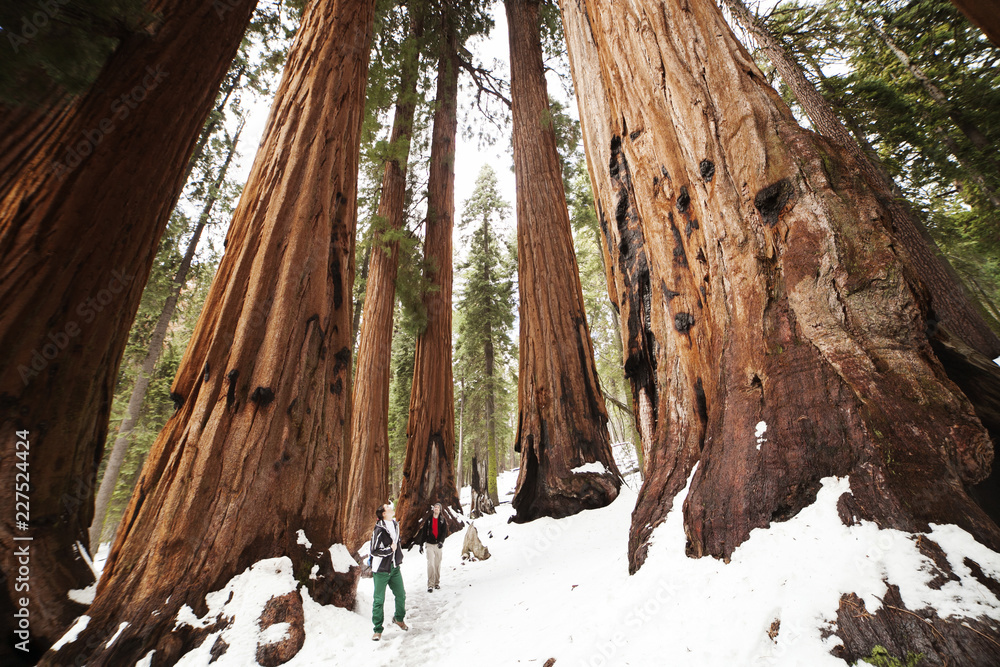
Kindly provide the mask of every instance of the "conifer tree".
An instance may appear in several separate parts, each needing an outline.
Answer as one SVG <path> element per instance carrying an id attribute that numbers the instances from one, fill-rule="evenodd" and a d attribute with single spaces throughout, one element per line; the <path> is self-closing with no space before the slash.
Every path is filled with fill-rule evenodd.
<path id="1" fill-rule="evenodd" d="M 507 259 L 511 254 L 497 228 L 510 214 L 510 205 L 503 200 L 499 192 L 495 172 L 486 164 L 478 176 L 473 194 L 465 201 L 460 228 L 470 232 L 468 258 L 458 267 L 464 284 L 457 308 L 460 320 L 456 350 L 457 372 L 463 379 L 466 408 L 474 413 L 481 408 L 483 417 L 481 428 L 475 428 L 471 421 L 464 437 L 476 439 L 476 461 L 486 461 L 485 470 L 480 470 L 480 478 L 485 481 L 485 489 L 473 489 L 473 511 L 490 512 L 499 502 L 496 484 L 500 446 L 498 442 L 497 413 L 506 393 L 503 368 L 514 356 L 514 346 L 511 335 L 515 312 L 514 267 Z M 481 503 L 478 497 L 486 493 L 489 503 Z"/>

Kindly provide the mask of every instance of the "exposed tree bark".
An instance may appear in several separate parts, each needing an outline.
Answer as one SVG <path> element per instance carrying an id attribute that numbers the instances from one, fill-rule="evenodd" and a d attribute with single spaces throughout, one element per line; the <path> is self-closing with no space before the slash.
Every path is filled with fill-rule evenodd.
<path id="1" fill-rule="evenodd" d="M 563 517 L 583 510 L 605 506 L 617 497 L 621 481 L 608 443 L 607 413 L 599 385 L 586 317 L 554 133 L 549 110 L 539 29 L 538 0 L 505 0 L 510 42 L 513 141 L 517 200 L 520 321 L 518 420 L 515 448 L 521 455 L 521 465 L 514 499 L 515 521 L 522 522 L 544 516 Z M 574 468 L 594 462 L 604 465 L 606 472 L 573 473 Z"/>
<path id="2" fill-rule="evenodd" d="M 343 521 L 347 546 L 352 553 L 368 541 L 375 518 L 375 510 L 390 499 L 388 421 L 392 339 L 399 241 L 385 242 L 377 231 L 372 242 L 357 360 L 358 372 L 353 394 L 350 468 Z M 411 59 L 403 64 L 390 141 L 397 158 L 386 161 L 377 217 L 390 233 L 403 229 L 405 219 L 406 171 L 415 109 L 418 78 L 419 48 L 415 48 Z M 419 10 L 411 20 L 410 38 L 416 45 L 423 37 L 423 20 Z"/>
<path id="3" fill-rule="evenodd" d="M 63 124 L 70 118 L 75 107 L 72 103 L 73 98 L 56 89 L 48 97 L 37 104 L 28 104 L 10 108 L 0 106 L 0 198 L 5 194 L 18 174 L 28 166 L 41 147 L 51 140 L 52 135 L 57 135 Z"/>
<path id="4" fill-rule="evenodd" d="M 162 352 L 166 334 L 202 234 L 217 200 L 217 196 L 214 192 L 205 203 L 187 246 L 185 253 L 172 281 L 171 287 L 153 331 L 146 355 L 141 365 L 113 446 L 95 500 L 94 518 L 89 531 L 89 548 L 92 554 L 97 552 L 106 515 L 121 469 L 127 454 L 130 435 L 140 415 L 153 372 Z M 224 184 L 227 172 L 235 153 L 243 127 L 242 121 L 231 142 L 229 152 L 215 182 L 216 190 Z"/>
<path id="5" fill-rule="evenodd" d="M 487 447 L 486 486 L 490 501 L 494 508 L 499 504 L 497 485 L 497 477 L 498 471 L 495 414 L 495 404 L 496 384 L 494 378 L 495 350 L 493 339 L 491 322 L 487 320 L 485 324 L 484 347 L 485 375 L 488 389 L 485 399 L 485 408 Z M 489 242 L 488 217 L 484 216 L 482 237 L 484 246 L 483 255 L 489 256 Z M 491 279 L 489 266 L 485 264 L 485 284 L 491 284 Z"/>
<path id="6" fill-rule="evenodd" d="M 92 518 L 94 482 L 105 439 L 119 363 L 161 235 L 181 189 L 185 166 L 254 9 L 255 0 L 207 3 L 202 0 L 152 0 L 145 9 L 160 16 L 154 31 L 125 35 L 87 95 L 74 100 L 63 112 L 66 117 L 48 127 L 17 160 L 22 166 L 0 196 L 0 367 L 9 369 L 0 380 L 0 452 L 13 456 L 16 430 L 30 431 L 31 456 L 32 615 L 32 647 L 43 651 L 83 609 L 67 598 L 67 590 L 86 587 L 94 576 L 73 547 L 85 543 Z M 5 573 L 15 571 L 13 514 L 0 519 L 0 562 Z M 4 639 L 0 652 L 9 651 L 15 580 L 9 578 L 0 597 L 0 626 Z M 6 465 L 0 468 L 4 499 L 14 490 L 14 468 Z"/>
<path id="7" fill-rule="evenodd" d="M 1000 48 L 1000 0 L 952 0 L 953 4 L 962 11 L 971 22 L 980 28 L 989 39 Z"/>
<path id="8" fill-rule="evenodd" d="M 822 477 L 849 474 L 852 492 L 841 499 L 841 517 L 912 532 L 927 531 L 929 522 L 957 524 L 994 550 L 1000 549 L 1000 531 L 964 490 L 987 476 L 994 451 L 968 400 L 945 374 L 928 341 L 927 293 L 891 236 L 891 216 L 881 197 L 855 176 L 860 167 L 845 150 L 800 127 L 726 25 L 719 9 L 709 0 L 634 0 L 613 6 L 599 0 L 563 0 L 567 29 L 580 32 L 568 41 L 575 80 L 597 79 L 602 86 L 578 87 L 591 167 L 600 198 L 602 230 L 611 256 L 633 391 L 648 397 L 652 419 L 640 415 L 648 473 L 633 514 L 629 545 L 630 571 L 643 564 L 652 530 L 664 520 L 678 492 L 691 480 L 683 511 L 690 555 L 727 558 L 754 528 L 789 518 L 814 500 Z M 995 650 L 996 633 L 983 637 L 928 613 L 924 616 L 941 633 L 957 639 L 984 664 Z M 873 620 L 905 640 L 910 634 L 898 617 Z M 928 663 L 974 664 L 942 651 Z M 610 129 L 610 143 L 598 146 L 594 139 Z M 766 422 L 765 438 L 758 439 L 759 422 Z"/>
<path id="9" fill-rule="evenodd" d="M 903 198 L 903 193 L 884 169 L 874 161 L 840 121 L 831 106 L 806 77 L 801 67 L 790 55 L 784 46 L 747 7 L 742 0 L 724 0 L 736 20 L 753 35 L 807 114 L 818 132 L 838 144 L 849 153 L 860 168 L 869 186 L 876 194 L 883 193 L 884 205 L 890 210 L 893 235 L 901 242 L 930 294 L 930 305 L 940 324 L 960 336 L 981 353 L 993 357 L 1000 356 L 1000 340 L 981 314 L 956 273 L 938 249 L 913 211 Z M 951 106 L 940 91 L 909 60 L 892 42 L 874 20 L 872 24 L 901 61 L 927 88 L 933 98 L 947 108 Z"/>
<path id="10" fill-rule="evenodd" d="M 461 490 L 464 485 L 464 471 L 463 462 L 464 440 L 464 419 L 465 403 L 464 380 L 460 379 L 459 384 L 460 388 L 459 403 L 459 418 L 458 422 L 459 426 L 456 477 L 457 482 L 456 487 L 457 493 L 461 496 Z"/>
<path id="11" fill-rule="evenodd" d="M 343 539 L 339 518 L 345 484 L 350 418 L 351 319 L 357 165 L 374 10 L 374 0 L 318 0 L 308 5 L 284 71 L 253 168 L 230 227 L 227 248 L 172 389 L 179 409 L 156 440 L 126 511 L 89 614 L 92 620 L 78 639 L 42 660 L 47 666 L 81 660 L 92 666 L 131 664 L 154 649 L 157 663 L 172 664 L 204 636 L 187 626 L 174 629 L 176 613 L 186 603 L 200 616 L 206 612 L 205 596 L 260 559 L 289 556 L 297 578 L 318 602 L 353 606 L 358 567 L 345 574 L 334 573 L 326 547 Z M 109 648 L 106 643 L 124 621 L 129 623 Z M 299 544 L 300 529 L 317 547 Z"/>
<path id="12" fill-rule="evenodd" d="M 427 325 L 416 341 L 403 477 L 396 514 L 399 518 L 401 544 L 406 548 L 413 543 L 419 521 L 432 503 L 439 502 L 444 506 L 443 516 L 451 531 L 459 528 L 456 514 L 462 511 L 455 485 L 454 392 L 452 370 L 452 312 L 454 197 L 454 162 L 457 127 L 457 96 L 459 71 L 456 30 L 445 9 L 443 13 L 435 109 L 432 136 L 424 256 L 430 265 L 424 275 L 430 288 L 422 297 L 427 314 Z"/>

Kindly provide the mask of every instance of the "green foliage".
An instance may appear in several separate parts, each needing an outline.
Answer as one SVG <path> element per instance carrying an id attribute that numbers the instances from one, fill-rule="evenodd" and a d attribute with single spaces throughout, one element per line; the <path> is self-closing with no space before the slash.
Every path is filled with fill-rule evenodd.
<path id="1" fill-rule="evenodd" d="M 852 664 L 866 663 L 878 667 L 916 667 L 923 660 L 923 653 L 918 653 L 908 652 L 905 659 L 893 657 L 882 645 L 875 645 L 870 655 L 861 659 L 857 662 Z"/>
<path id="2" fill-rule="evenodd" d="M 10 0 L 0 4 L 0 91 L 0 103 L 11 106 L 39 103 L 51 92 L 58 89 L 74 95 L 84 92 L 97 76 L 104 63 L 124 36 L 141 31 L 156 19 L 143 10 L 144 0 Z"/>
<path id="3" fill-rule="evenodd" d="M 406 316 L 397 308 L 397 324 L 394 328 L 392 346 L 390 389 L 388 416 L 388 433 L 390 464 L 390 480 L 393 497 L 397 494 L 400 488 L 405 457 L 410 398 L 414 368 L 416 337 L 411 328 L 400 323 Z"/>
<path id="4" fill-rule="evenodd" d="M 790 51 L 860 144 L 881 161 L 922 217 L 929 232 L 986 311 L 994 312 L 1000 300 L 1000 272 L 998 264 L 1000 213 L 1000 164 L 997 148 L 1000 137 L 1000 51 L 947 0 L 828 0 L 816 5 L 802 1 L 782 3 L 767 19 L 767 28 L 784 40 Z M 896 55 L 875 27 L 880 27 L 888 36 L 947 98 L 945 105 L 938 102 Z"/>
<path id="5" fill-rule="evenodd" d="M 505 437 L 507 418 L 512 407 L 513 366 L 516 362 L 516 348 L 512 337 L 516 305 L 514 281 L 515 269 L 514 244 L 502 238 L 497 229 L 510 214 L 510 205 L 500 196 L 495 172 L 486 164 L 477 178 L 475 190 L 465 202 L 459 229 L 468 232 L 464 239 L 468 249 L 468 258 L 457 267 L 461 284 L 456 310 L 455 374 L 457 399 L 464 402 L 464 439 L 469 451 L 489 452 L 487 481 L 495 497 L 496 491 L 497 460 L 503 458 L 503 444 L 511 440 Z M 462 459 L 472 463 L 470 454 Z"/>

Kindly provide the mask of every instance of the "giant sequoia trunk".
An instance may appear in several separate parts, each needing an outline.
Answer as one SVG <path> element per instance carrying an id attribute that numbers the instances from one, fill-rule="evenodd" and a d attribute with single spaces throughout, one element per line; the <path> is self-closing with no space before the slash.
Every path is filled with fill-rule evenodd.
<path id="1" fill-rule="evenodd" d="M 151 30 L 125 36 L 88 93 L 47 116 L 17 154 L 17 175 L 0 171 L 0 266 L 0 369 L 0 453 L 13 457 L 16 431 L 29 430 L 31 471 L 31 628 L 34 649 L 45 650 L 83 608 L 67 598 L 67 590 L 85 587 L 94 578 L 73 545 L 87 543 L 87 529 L 91 523 L 94 481 L 106 434 L 118 366 L 161 235 L 183 185 L 184 170 L 217 91 L 243 35 L 257 0 L 233 0 L 224 5 L 196 0 L 152 0 L 146 9 L 161 16 Z M 8 512 L 0 521 L 0 561 L 4 572 L 16 571 L 14 514 Z M 15 580 L 9 578 L 0 597 L 1 661 L 10 647 Z M 14 466 L 0 465 L 1 494 L 13 508 Z"/>
<path id="2" fill-rule="evenodd" d="M 352 553 L 366 542 L 375 521 L 375 508 L 387 502 L 390 494 L 388 424 L 391 355 L 399 242 L 394 240 L 385 244 L 377 233 L 372 244 L 358 348 L 357 366 L 358 370 L 352 401 L 352 426 L 350 466 L 344 518 L 345 542 Z M 414 47 L 412 57 L 405 62 L 399 84 L 391 138 L 395 158 L 386 161 L 377 216 L 388 232 L 398 231 L 404 224 L 407 164 L 416 102 L 419 50 L 416 46 L 422 36 L 422 18 L 419 13 L 411 19 L 411 41 Z"/>
<path id="3" fill-rule="evenodd" d="M 419 521 L 433 502 L 440 502 L 445 508 L 444 517 L 453 531 L 457 527 L 456 512 L 461 512 L 454 476 L 455 443 L 454 430 L 454 395 L 452 368 L 452 284 L 453 280 L 452 237 L 454 222 L 454 162 L 457 125 L 457 97 L 459 65 L 457 51 L 457 35 L 451 21 L 445 15 L 441 40 L 428 188 L 428 202 L 424 255 L 429 264 L 425 277 L 431 287 L 424 295 L 423 302 L 427 312 L 427 326 L 416 342 L 403 477 L 397 511 L 400 523 L 401 544 L 408 546 L 413 543 Z"/>
<path id="4" fill-rule="evenodd" d="M 50 665 L 84 661 L 90 666 L 131 664 L 154 649 L 156 664 L 172 664 L 206 634 L 183 625 L 174 631 L 176 613 L 185 603 L 201 616 L 206 612 L 205 596 L 260 559 L 289 556 L 297 578 L 319 602 L 353 606 L 357 567 L 344 574 L 335 573 L 326 547 L 343 539 L 338 520 L 344 487 L 350 425 L 351 315 L 358 150 L 374 8 L 374 0 L 317 0 L 309 5 L 289 57 L 253 168 L 230 227 L 226 251 L 172 388 L 179 409 L 156 440 L 124 515 L 84 631 L 78 638 L 42 661 Z M 106 641 L 128 622 L 110 648 Z M 299 543 L 300 530 L 316 549 Z"/>
<path id="5" fill-rule="evenodd" d="M 988 359 L 1000 356 L 1000 340 L 984 319 L 963 287 L 957 275 L 938 249 L 888 173 L 866 153 L 841 122 L 829 104 L 805 76 L 801 67 L 741 0 L 725 0 L 733 15 L 755 38 L 805 111 L 819 133 L 837 144 L 851 156 L 875 194 L 880 194 L 890 214 L 893 234 L 908 255 L 908 261 L 918 273 L 930 296 L 928 304 L 939 324 L 960 337 Z M 921 71 L 906 59 L 904 63 L 925 86 L 936 101 L 947 105 L 942 93 L 928 81 Z M 878 26 L 877 21 L 872 23 L 894 53 L 901 53 Z M 959 126 L 969 126 L 968 122 L 960 123 L 961 114 L 956 111 Z M 976 129 L 972 134 L 982 136 Z"/>
<path id="6" fill-rule="evenodd" d="M 217 193 L 224 183 L 243 129 L 242 122 L 230 145 L 227 157 L 215 181 L 213 193 L 205 203 L 188 243 L 185 253 L 172 281 L 169 292 L 152 333 L 146 355 L 140 367 L 121 423 L 107 461 L 101 483 L 95 498 L 94 517 L 89 530 L 89 548 L 92 554 L 98 551 L 107 512 L 117 483 L 120 471 L 127 454 L 132 430 L 139 419 L 152 376 L 161 354 L 169 325 L 172 319 L 202 234 L 217 200 Z"/>
<path id="7" fill-rule="evenodd" d="M 814 500 L 822 477 L 849 474 L 852 492 L 840 498 L 841 518 L 914 532 L 927 531 L 929 522 L 957 524 L 994 550 L 1000 549 L 1000 531 L 964 490 L 989 474 L 993 446 L 966 398 L 945 374 L 928 341 L 927 291 L 893 243 L 889 210 L 857 174 L 859 167 L 843 149 L 800 127 L 708 0 L 637 0 L 613 6 L 598 0 L 564 0 L 569 49 L 583 116 L 587 151 L 611 268 L 613 292 L 621 307 L 627 372 L 633 387 L 648 473 L 634 512 L 628 547 L 631 571 L 644 562 L 651 535 L 691 476 L 683 513 L 690 555 L 726 558 L 758 527 L 789 518 Z M 935 646 L 922 640 L 905 612 L 866 617 L 868 630 L 842 629 L 846 658 L 869 655 L 879 631 L 895 635 L 904 646 L 924 653 L 929 664 L 989 664 L 998 633 L 970 619 L 977 629 L 942 622 L 931 609 L 918 612 L 947 641 Z"/>
<path id="8" fill-rule="evenodd" d="M 522 522 L 544 516 L 561 517 L 610 504 L 618 495 L 621 480 L 610 448 L 605 405 L 599 384 L 584 306 L 544 76 L 537 0 L 506 0 L 510 45 L 514 161 L 517 192 L 518 249 L 520 321 L 518 420 L 515 448 L 521 455 L 521 465 L 514 499 L 515 521 Z M 577 467 L 592 463 L 600 464 L 587 471 L 573 472 Z"/>

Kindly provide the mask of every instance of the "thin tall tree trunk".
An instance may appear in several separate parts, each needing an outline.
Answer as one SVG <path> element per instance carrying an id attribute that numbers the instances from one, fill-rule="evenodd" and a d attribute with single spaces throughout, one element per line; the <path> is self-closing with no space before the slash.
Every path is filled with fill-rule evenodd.
<path id="1" fill-rule="evenodd" d="M 621 481 L 608 443 L 607 413 L 599 385 L 585 312 L 554 132 L 549 111 L 539 30 L 539 5 L 537 0 L 506 0 L 510 44 L 513 141 L 517 199 L 520 318 L 518 421 L 515 448 L 521 455 L 521 465 L 514 499 L 515 521 L 529 521 L 542 516 L 563 517 L 587 509 L 605 506 L 617 497 Z M 573 472 L 575 468 L 591 463 L 603 465 L 605 472 Z"/>
<path id="2" fill-rule="evenodd" d="M 204 615 L 205 595 L 261 559 L 284 557 L 313 600 L 352 607 L 358 567 L 342 574 L 335 572 L 326 546 L 343 540 L 339 518 L 345 485 L 350 419 L 351 367 L 351 319 L 357 166 L 374 10 L 374 0 L 317 0 L 308 5 L 282 77 L 255 162 L 230 226 L 227 248 L 171 391 L 179 407 L 154 444 L 126 511 L 90 611 L 90 623 L 75 641 L 44 657 L 44 666 L 84 660 L 90 666 L 132 664 L 154 649 L 156 663 L 172 664 L 204 636 L 189 626 L 174 627 L 177 613 L 184 604 Z M 316 548 L 300 543 L 300 530 Z"/>
<path id="3" fill-rule="evenodd" d="M 465 403 L 464 380 L 460 380 L 459 415 L 459 424 L 458 449 L 456 475 L 457 482 L 456 487 L 457 491 L 461 496 L 461 490 L 464 485 L 463 453 L 464 449 L 464 415 Z"/>
<path id="4" fill-rule="evenodd" d="M 682 510 L 689 555 L 728 558 L 755 528 L 792 517 L 814 501 L 823 477 L 849 475 L 851 491 L 840 499 L 840 518 L 911 532 L 929 531 L 929 522 L 957 524 L 993 550 L 1000 549 L 1000 530 L 963 489 L 987 476 L 993 455 L 990 440 L 967 400 L 945 374 L 929 345 L 926 291 L 887 230 L 891 214 L 879 193 L 854 176 L 853 159 L 840 147 L 800 127 L 709 0 L 632 0 L 623 5 L 596 0 L 564 0 L 569 50 L 576 80 L 597 80 L 601 85 L 578 86 L 592 178 L 599 186 L 602 226 L 612 258 L 633 389 L 649 397 L 653 419 L 642 424 L 647 475 L 632 516 L 629 544 L 630 571 L 644 563 L 652 531 L 664 521 L 679 492 L 688 487 Z M 927 610 L 914 610 L 926 623 L 913 624 L 910 614 L 866 614 L 864 629 L 846 611 L 852 596 L 842 597 L 838 631 L 848 661 L 870 654 L 877 635 L 895 637 L 899 648 L 936 655 L 933 664 L 987 664 L 994 653 L 998 632 L 974 618 L 951 624 Z M 609 143 L 594 140 L 610 129 Z"/>
<path id="5" fill-rule="evenodd" d="M 86 587 L 94 578 L 74 545 L 86 543 L 92 518 L 95 475 L 107 434 L 109 415 L 120 360 L 160 238 L 183 185 L 183 173 L 220 85 L 245 31 L 256 0 L 212 4 L 199 0 L 152 0 L 145 9 L 161 17 L 154 31 L 124 36 L 87 95 L 74 99 L 57 128 L 33 145 L 31 154 L 18 158 L 24 166 L 0 194 L 0 368 L 9 369 L 0 379 L 0 451 L 13 456 L 15 431 L 29 431 L 32 483 L 30 535 L 32 540 L 32 661 L 57 638 L 84 608 L 68 599 L 67 590 Z M 17 570 L 14 536 L 26 533 L 15 529 L 13 513 L 0 520 L 0 565 L 5 573 Z M 11 637 L 15 601 L 22 597 L 9 577 L 0 596 L 0 632 Z M 14 467 L 0 466 L 1 494 L 13 507 Z M 0 662 L 6 659 L 9 644 L 0 644 Z"/>
<path id="6" fill-rule="evenodd" d="M 962 11 L 970 21 L 981 29 L 984 33 L 996 46 L 1000 47 L 1000 0 L 952 0 L 953 4 Z"/>
<path id="7" fill-rule="evenodd" d="M 427 326 L 416 342 L 403 477 L 397 511 L 400 523 L 400 543 L 407 547 L 413 543 L 419 521 L 432 503 L 439 502 L 444 506 L 445 522 L 457 529 L 456 513 L 462 513 L 456 490 L 453 467 L 455 458 L 453 377 L 452 372 L 452 285 L 453 279 L 452 234 L 454 223 L 454 162 L 457 127 L 457 96 L 459 67 L 456 29 L 448 15 L 453 9 L 446 7 L 443 11 L 435 113 L 431 149 L 424 256 L 430 265 L 424 276 L 431 287 L 422 298 L 427 314 Z"/>
<path id="8" fill-rule="evenodd" d="M 975 148 L 990 155 L 995 151 L 995 147 L 986 137 L 975 122 L 968 118 L 959 108 L 955 106 L 919 66 L 912 62 L 908 54 L 900 48 L 885 31 L 876 19 L 869 22 L 870 24 L 896 58 L 918 82 L 935 102 L 942 108 Z M 994 167 L 998 166 L 996 160 L 991 157 L 990 162 Z"/>
<path id="9" fill-rule="evenodd" d="M 398 241 L 385 242 L 376 231 L 372 244 L 357 359 L 358 372 L 353 395 L 351 450 L 348 486 L 343 523 L 348 546 L 352 553 L 366 543 L 375 520 L 375 510 L 390 499 L 388 421 L 395 286 L 398 266 Z M 406 173 L 416 101 L 420 44 L 423 33 L 422 8 L 412 18 L 409 38 L 412 56 L 404 65 L 401 75 L 390 142 L 397 157 L 386 162 L 377 217 L 385 223 L 387 232 L 394 233 L 403 228 L 405 216 Z"/>
<path id="10" fill-rule="evenodd" d="M 224 183 L 228 169 L 235 154 L 237 145 L 244 126 L 242 121 L 231 142 L 229 153 L 215 181 L 216 190 L 205 203 L 187 246 L 185 253 L 172 281 L 170 290 L 153 331 L 145 358 L 142 363 L 127 405 L 126 411 L 108 459 L 99 489 L 95 499 L 94 519 L 90 527 L 89 542 L 91 553 L 96 553 L 99 545 L 104 522 L 117 481 L 128 450 L 130 435 L 139 418 L 154 369 L 160 357 L 169 324 L 173 317 L 180 293 L 186 281 L 202 233 L 210 218 L 211 212 L 217 200 L 217 191 Z"/>
<path id="11" fill-rule="evenodd" d="M 903 244 L 931 297 L 931 307 L 940 323 L 980 352 L 992 358 L 1000 355 L 1000 341 L 946 259 L 937 248 L 920 221 L 903 198 L 902 192 L 883 168 L 872 160 L 837 117 L 830 105 L 805 76 L 801 67 L 789 54 L 785 47 L 747 7 L 741 0 L 723 0 L 738 22 L 753 35 L 807 114 L 818 132 L 847 150 L 875 193 L 882 192 L 891 214 L 890 232 Z M 893 49 L 894 44 L 873 20 L 875 28 Z M 941 92 L 931 85 L 939 97 L 934 98 L 943 104 L 948 105 Z M 914 67 L 907 58 L 904 63 L 912 72 Z"/>

